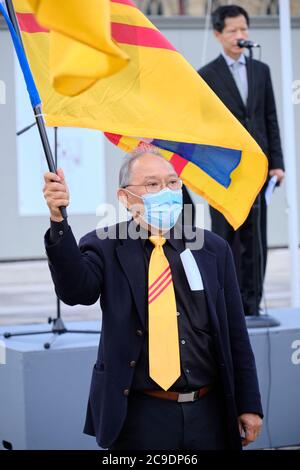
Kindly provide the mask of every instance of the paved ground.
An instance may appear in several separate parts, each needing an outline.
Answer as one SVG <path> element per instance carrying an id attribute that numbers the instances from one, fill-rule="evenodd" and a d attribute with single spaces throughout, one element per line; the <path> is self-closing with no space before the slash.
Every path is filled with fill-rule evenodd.
<path id="1" fill-rule="evenodd" d="M 0 324 L 47 323 L 48 317 L 55 316 L 56 310 L 56 299 L 46 261 L 0 263 Z M 269 252 L 265 290 L 265 304 L 268 308 L 289 306 L 290 299 L 289 272 L 289 257 L 288 250 L 284 249 L 274 249 Z M 80 306 L 70 307 L 62 304 L 62 314 L 64 319 L 69 321 L 92 320 L 98 320 L 100 314 L 98 304 L 88 307 Z M 299 264 L 300 262 L 300 251 L 299 253 Z"/>

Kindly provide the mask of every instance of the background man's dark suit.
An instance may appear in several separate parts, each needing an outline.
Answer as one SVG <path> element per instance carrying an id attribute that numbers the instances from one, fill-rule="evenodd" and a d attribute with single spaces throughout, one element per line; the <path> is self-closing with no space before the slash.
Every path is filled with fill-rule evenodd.
<path id="1" fill-rule="evenodd" d="M 243 126 L 250 131 L 250 110 L 252 106 L 254 118 L 251 127 L 251 133 L 269 159 L 269 170 L 274 169 L 284 168 L 280 137 L 274 96 L 269 67 L 265 64 L 257 60 L 253 60 L 253 85 L 254 93 L 253 102 L 248 101 L 245 107 L 232 74 L 223 56 L 223 54 L 202 68 L 198 72 L 201 76 Z M 267 254 L 267 218 L 266 207 L 263 188 L 260 199 L 260 228 L 263 260 L 259 260 L 259 269 L 253 266 L 254 255 L 253 250 L 258 248 L 258 240 L 253 241 L 253 210 L 241 228 L 237 231 L 238 243 L 233 249 L 245 312 L 247 314 L 251 314 L 255 308 L 255 304 L 253 296 L 253 277 L 249 274 L 256 270 L 259 276 L 259 297 L 261 298 Z M 227 240 L 232 247 L 235 241 L 236 234 L 221 213 L 211 208 L 212 230 Z M 249 85 L 249 62 L 247 58 L 247 76 Z"/>
<path id="2" fill-rule="evenodd" d="M 48 231 L 45 241 L 51 273 L 59 298 L 69 305 L 82 304 L 88 305 L 96 302 L 100 294 L 100 302 L 103 314 L 101 336 L 97 359 L 93 372 L 85 428 L 85 433 L 96 436 L 97 441 L 103 448 L 110 447 L 119 435 L 127 413 L 127 404 L 135 369 L 133 365 L 138 361 L 144 336 L 147 335 L 147 281 L 144 266 L 144 258 L 141 240 L 119 239 L 117 225 L 117 239 L 100 240 L 95 230 L 82 238 L 78 247 L 70 227 L 57 243 L 51 244 Z M 204 231 L 204 247 L 193 252 L 202 275 L 216 353 L 222 392 L 226 405 L 228 433 L 231 448 L 241 448 L 241 442 L 236 418 L 243 413 L 262 414 L 255 364 L 244 320 L 243 311 L 230 248 L 224 240 L 212 233 Z"/>

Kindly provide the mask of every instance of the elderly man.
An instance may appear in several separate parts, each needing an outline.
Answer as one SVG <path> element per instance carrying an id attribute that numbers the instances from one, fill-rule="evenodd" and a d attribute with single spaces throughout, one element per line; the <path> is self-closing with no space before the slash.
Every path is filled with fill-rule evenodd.
<path id="1" fill-rule="evenodd" d="M 118 224 L 107 231 L 91 232 L 82 238 L 78 247 L 70 227 L 61 217 L 59 207 L 69 205 L 69 194 L 62 170 L 58 170 L 58 174 L 45 173 L 44 195 L 50 210 L 51 227 L 44 238 L 51 272 L 57 294 L 61 300 L 70 305 L 81 304 L 88 305 L 100 300 L 103 315 L 101 336 L 97 359 L 93 372 L 84 433 L 95 435 L 100 446 L 111 449 L 166 450 L 238 449 L 255 440 L 261 429 L 262 411 L 254 359 L 245 325 L 243 310 L 230 249 L 223 239 L 207 231 L 197 229 L 194 234 L 203 238 L 202 249 L 197 244 L 190 253 L 203 284 L 192 287 L 181 257 L 186 248 L 185 231 L 182 237 L 176 236 L 182 208 L 182 183 L 171 164 L 159 154 L 144 150 L 126 156 L 120 172 L 120 186 L 117 196 L 132 214 L 132 222 Z M 129 229 L 129 225 L 134 223 L 135 231 Z M 129 237 L 132 232 L 141 236 Z M 124 225 L 128 230 L 124 236 Z"/>

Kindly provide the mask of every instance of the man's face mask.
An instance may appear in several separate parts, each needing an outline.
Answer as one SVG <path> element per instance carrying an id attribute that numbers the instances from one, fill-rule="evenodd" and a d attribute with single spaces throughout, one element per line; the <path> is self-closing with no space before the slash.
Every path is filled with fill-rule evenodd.
<path id="1" fill-rule="evenodd" d="M 147 193 L 142 196 L 138 196 L 134 194 L 134 196 L 140 197 L 143 201 L 144 205 L 144 212 L 141 217 L 149 225 L 161 230 L 170 230 L 175 225 L 182 210 L 183 203 L 182 190 L 173 190 L 166 188 L 156 193 Z"/>

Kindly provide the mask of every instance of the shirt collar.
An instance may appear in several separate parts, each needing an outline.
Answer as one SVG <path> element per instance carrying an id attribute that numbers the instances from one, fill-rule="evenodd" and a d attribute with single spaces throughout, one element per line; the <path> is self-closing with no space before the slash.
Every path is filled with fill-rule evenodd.
<path id="1" fill-rule="evenodd" d="M 236 61 L 225 53 L 226 52 L 222 51 L 222 55 L 224 58 L 226 62 L 229 67 L 236 62 L 237 62 L 241 64 L 246 65 L 246 58 L 244 54 L 241 54 L 240 56 Z"/>
<path id="2" fill-rule="evenodd" d="M 183 234 L 183 230 L 182 226 L 178 221 L 174 227 L 169 231 L 165 233 L 166 243 L 169 243 L 176 251 L 180 253 L 184 250 L 185 246 Z M 140 227 L 141 239 L 144 248 L 146 242 L 149 238 L 149 233 L 142 227 Z"/>

